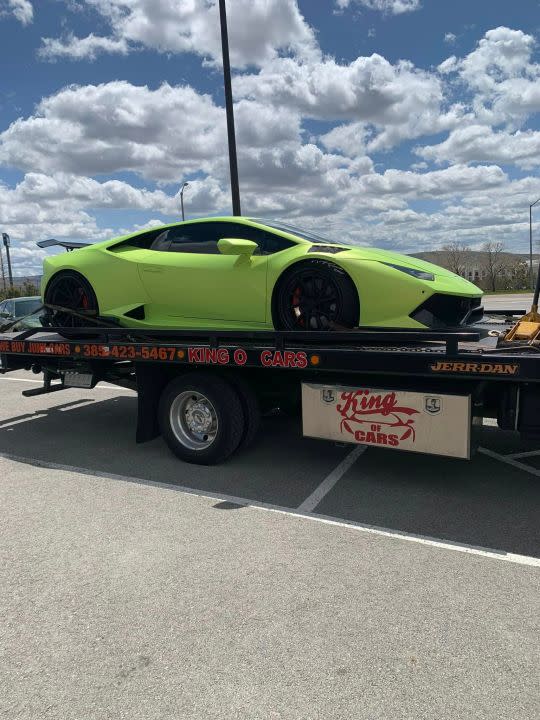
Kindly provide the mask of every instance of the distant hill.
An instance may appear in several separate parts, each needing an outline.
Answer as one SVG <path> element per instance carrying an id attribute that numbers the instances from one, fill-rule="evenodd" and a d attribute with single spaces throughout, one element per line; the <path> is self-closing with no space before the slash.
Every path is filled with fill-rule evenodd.
<path id="1" fill-rule="evenodd" d="M 13 278 L 14 286 L 18 288 L 22 287 L 26 281 L 27 282 L 39 288 L 40 287 L 41 275 L 36 276 L 22 276 Z"/>
<path id="2" fill-rule="evenodd" d="M 448 256 L 448 251 L 444 250 L 434 250 L 415 253 L 410 253 L 409 255 L 435 264 L 444 265 L 445 260 Z M 529 253 L 520 253 L 502 252 L 501 257 L 511 264 L 520 260 L 529 263 Z M 471 263 L 480 264 L 487 259 L 487 253 L 479 250 L 467 250 L 467 257 Z M 538 263 L 540 259 L 540 253 L 533 253 L 533 265 Z"/>

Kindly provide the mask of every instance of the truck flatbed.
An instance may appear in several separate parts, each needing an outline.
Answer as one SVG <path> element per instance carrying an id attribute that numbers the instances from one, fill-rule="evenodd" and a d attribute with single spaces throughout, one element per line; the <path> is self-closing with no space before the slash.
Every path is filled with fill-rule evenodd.
<path id="1" fill-rule="evenodd" d="M 497 418 L 500 427 L 528 434 L 540 433 L 540 361 L 536 347 L 498 348 L 496 338 L 489 335 L 490 325 L 473 329 L 459 329 L 444 332 L 373 329 L 326 333 L 305 332 L 136 330 L 123 328 L 38 329 L 0 334 L 0 373 L 26 369 L 45 374 L 43 387 L 22 393 L 28 395 L 55 392 L 72 386 L 93 388 L 101 380 L 136 389 L 139 397 L 138 441 L 148 440 L 163 432 L 160 405 L 168 389 L 188 377 L 208 381 L 209 376 L 219 382 L 233 387 L 242 400 L 244 426 L 255 422 L 261 408 L 299 406 L 304 388 L 383 388 L 389 391 L 441 397 L 446 393 L 470 398 L 470 419 L 488 415 Z"/>

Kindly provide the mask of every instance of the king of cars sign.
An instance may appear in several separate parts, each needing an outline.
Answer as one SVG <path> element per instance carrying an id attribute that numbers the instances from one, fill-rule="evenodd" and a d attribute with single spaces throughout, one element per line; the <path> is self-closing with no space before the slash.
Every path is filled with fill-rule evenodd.
<path id="1" fill-rule="evenodd" d="M 355 388 L 334 386 L 324 386 L 306 383 L 302 387 L 304 435 L 308 436 L 417 452 L 465 458 L 470 457 L 471 413 L 470 396 L 450 395 L 427 395 L 422 393 L 362 387 Z"/>

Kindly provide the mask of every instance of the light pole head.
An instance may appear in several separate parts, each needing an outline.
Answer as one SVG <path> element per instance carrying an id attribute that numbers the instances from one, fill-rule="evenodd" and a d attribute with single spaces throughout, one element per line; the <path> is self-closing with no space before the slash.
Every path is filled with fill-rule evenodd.
<path id="1" fill-rule="evenodd" d="M 7 248 L 10 246 L 10 237 L 7 233 L 3 232 L 2 234 L 2 238 L 4 246 Z"/>

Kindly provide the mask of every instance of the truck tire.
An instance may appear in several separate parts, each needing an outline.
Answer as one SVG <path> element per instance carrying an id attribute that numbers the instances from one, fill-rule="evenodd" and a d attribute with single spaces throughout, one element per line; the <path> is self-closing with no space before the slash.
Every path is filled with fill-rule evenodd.
<path id="1" fill-rule="evenodd" d="M 240 448 L 248 448 L 254 441 L 260 428 L 261 420 L 261 411 L 258 399 L 250 384 L 240 376 L 235 375 L 230 379 L 239 396 L 244 414 L 244 418 L 245 422 L 243 435 L 240 444 Z"/>
<path id="2" fill-rule="evenodd" d="M 245 417 L 239 395 L 231 385 L 220 378 L 204 372 L 192 372 L 174 379 L 165 387 L 159 403 L 158 418 L 161 432 L 169 448 L 181 459 L 192 464 L 211 465 L 223 462 L 239 447 L 245 430 Z"/>

